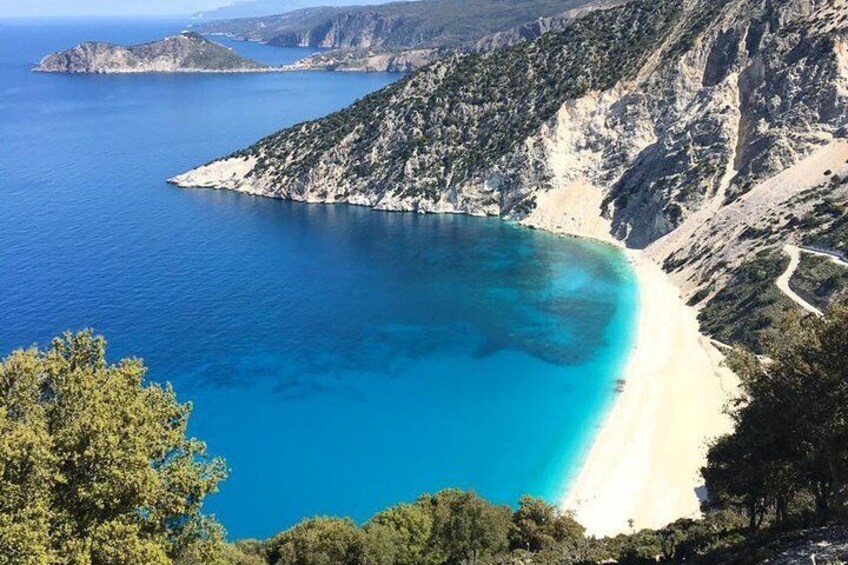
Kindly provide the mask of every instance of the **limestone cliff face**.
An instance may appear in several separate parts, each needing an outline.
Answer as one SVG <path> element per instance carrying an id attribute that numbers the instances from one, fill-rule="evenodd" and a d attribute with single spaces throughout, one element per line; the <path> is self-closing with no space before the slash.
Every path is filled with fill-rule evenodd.
<path id="1" fill-rule="evenodd" d="M 625 4 L 627 0 L 591 0 L 586 2 L 578 2 L 579 7 L 563 11 L 553 16 L 541 17 L 527 23 L 467 40 L 458 45 L 453 44 L 421 48 L 386 48 L 382 41 L 371 41 L 376 35 L 368 34 L 367 46 L 362 47 L 360 42 L 354 41 L 343 47 L 310 56 L 291 66 L 296 70 L 323 70 L 377 72 L 410 72 L 421 68 L 441 58 L 460 53 L 484 53 L 502 49 L 536 39 L 547 33 L 563 31 L 578 18 L 592 11 Z M 427 39 L 421 37 L 410 43 L 417 44 L 423 42 L 428 45 L 439 42 L 438 37 Z M 301 45 L 309 45 L 308 39 Z M 376 36 L 382 36 L 382 30 Z"/>
<path id="2" fill-rule="evenodd" d="M 327 7 L 298 10 L 270 17 L 211 22 L 199 25 L 199 29 L 206 32 L 223 33 L 249 40 L 285 47 L 317 47 L 331 50 L 303 60 L 297 65 L 297 69 L 360 71 L 411 71 L 422 67 L 440 57 L 456 52 L 481 52 L 494 50 L 537 38 L 544 33 L 561 30 L 577 16 L 586 11 L 621 4 L 628 0 L 458 0 L 419 0 L 415 2 L 394 2 L 375 6 Z"/>
<path id="3" fill-rule="evenodd" d="M 250 40 L 288 47 L 321 47 L 331 49 L 373 49 L 400 50 L 455 46 L 500 32 L 507 32 L 523 26 L 533 27 L 536 21 L 554 17 L 568 11 L 619 3 L 625 0 L 420 0 L 413 2 L 392 2 L 376 5 L 317 7 L 290 11 L 273 16 L 213 21 L 199 24 L 197 30 L 206 33 L 224 33 Z"/>
<path id="4" fill-rule="evenodd" d="M 349 48 L 370 48 L 398 46 L 394 38 L 410 31 L 415 24 L 412 20 L 404 15 L 384 14 L 376 10 L 362 10 L 360 11 L 343 11 L 312 27 L 284 31 L 269 40 L 268 44 L 288 47 L 295 46 L 342 49 Z M 418 31 L 419 35 L 424 36 L 422 32 Z M 419 37 L 423 41 L 427 38 Z"/>
<path id="5" fill-rule="evenodd" d="M 255 166 L 238 181 L 243 188 L 279 197 L 320 201 L 346 201 L 391 209 L 513 215 L 532 206 L 529 200 L 544 169 L 522 150 L 567 100 L 579 98 L 593 89 L 611 89 L 626 74 L 634 76 L 680 13 L 672 0 L 656 4 L 634 3 L 620 10 L 599 13 L 579 20 L 567 33 L 546 35 L 538 40 L 495 53 L 458 55 L 443 59 L 336 114 L 291 128 L 265 139 L 228 161 L 241 170 L 245 159 L 255 159 Z M 215 186 L 220 180 L 206 167 L 174 181 L 187 185 Z M 620 35 L 619 42 L 608 39 Z"/>
<path id="6" fill-rule="evenodd" d="M 848 1 L 838 0 L 637 0 L 624 6 L 588 14 L 559 32 L 488 54 L 455 55 L 442 60 L 339 113 L 280 132 L 239 153 L 174 179 L 181 186 L 221 187 L 274 197 L 317 202 L 348 202 L 382 209 L 496 215 L 557 231 L 616 238 L 632 247 L 643 248 L 668 269 L 687 295 L 706 302 L 750 254 L 788 238 L 800 238 L 798 219 L 828 198 L 844 202 L 845 185 L 830 181 L 822 173 L 845 173 L 848 122 Z"/>
<path id="7" fill-rule="evenodd" d="M 93 42 L 84 43 L 66 51 L 47 55 L 34 70 L 40 72 L 77 73 L 213 72 L 252 72 L 267 69 L 260 64 L 237 55 L 225 46 L 210 41 L 195 33 L 184 33 L 156 42 L 129 47 L 105 43 Z"/>

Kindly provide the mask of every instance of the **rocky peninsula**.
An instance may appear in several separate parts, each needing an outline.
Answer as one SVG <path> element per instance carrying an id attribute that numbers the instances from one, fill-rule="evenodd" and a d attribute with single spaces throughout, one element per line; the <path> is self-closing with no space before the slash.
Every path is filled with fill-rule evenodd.
<path id="1" fill-rule="evenodd" d="M 239 55 L 223 45 L 213 42 L 195 32 L 184 32 L 159 41 L 132 46 L 125 46 L 100 42 L 85 42 L 71 49 L 47 55 L 33 71 L 39 72 L 112 74 L 117 73 L 220 73 L 265 72 L 273 69 Z"/>

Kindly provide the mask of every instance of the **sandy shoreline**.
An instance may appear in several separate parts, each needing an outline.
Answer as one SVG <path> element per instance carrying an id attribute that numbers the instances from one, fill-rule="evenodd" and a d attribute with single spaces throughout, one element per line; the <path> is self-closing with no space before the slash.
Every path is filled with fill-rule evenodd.
<path id="1" fill-rule="evenodd" d="M 639 287 L 639 309 L 635 344 L 622 378 L 626 380 L 624 391 L 616 400 L 599 431 L 577 476 L 571 483 L 561 505 L 575 511 L 577 519 L 586 527 L 589 534 L 599 536 L 630 532 L 630 519 L 635 529 L 661 527 L 681 517 L 693 517 L 699 514 L 700 469 L 703 464 L 708 440 L 730 430 L 731 423 L 722 410 L 739 383 L 733 372 L 721 367 L 722 355 L 699 330 L 695 309 L 685 306 L 676 287 L 658 266 L 638 252 L 629 251 L 628 255 L 637 275 Z"/>
<path id="2" fill-rule="evenodd" d="M 606 416 L 578 473 L 570 480 L 559 506 L 573 510 L 590 535 L 601 536 L 629 532 L 631 519 L 635 529 L 660 528 L 678 518 L 699 516 L 702 492 L 700 470 L 705 461 L 707 441 L 731 430 L 731 421 L 724 413 L 725 405 L 738 389 L 738 378 L 721 365 L 724 356 L 700 330 L 695 309 L 685 305 L 676 286 L 663 270 L 642 252 L 624 249 L 611 235 L 610 221 L 600 215 L 601 192 L 585 181 L 575 181 L 540 195 L 536 209 L 520 225 L 560 235 L 594 239 L 620 248 L 628 257 L 639 281 L 639 308 L 635 343 L 622 376 L 626 384 Z M 242 171 L 253 167 L 251 161 L 232 160 L 217 162 L 169 180 L 183 187 L 225 188 L 259 196 L 269 196 L 244 182 Z"/>

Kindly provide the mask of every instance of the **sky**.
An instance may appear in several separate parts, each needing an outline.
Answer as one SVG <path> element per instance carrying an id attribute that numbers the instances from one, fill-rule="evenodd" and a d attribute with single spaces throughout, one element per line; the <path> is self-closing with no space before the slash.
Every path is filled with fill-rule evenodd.
<path id="1" fill-rule="evenodd" d="M 73 16 L 85 17 L 98 16 L 120 16 L 139 15 L 154 16 L 177 15 L 188 15 L 199 11 L 218 7 L 232 3 L 232 0 L 0 0 L 0 17 L 28 17 Z"/>

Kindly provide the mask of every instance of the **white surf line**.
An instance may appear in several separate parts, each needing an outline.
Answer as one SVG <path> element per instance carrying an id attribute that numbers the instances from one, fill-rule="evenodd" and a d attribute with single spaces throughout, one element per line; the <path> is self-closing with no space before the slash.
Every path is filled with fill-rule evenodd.
<path id="1" fill-rule="evenodd" d="M 805 300 L 791 289 L 789 283 L 800 263 L 801 252 L 827 258 L 837 265 L 848 268 L 848 263 L 837 254 L 835 253 L 808 247 L 801 247 L 789 244 L 786 244 L 783 249 L 786 254 L 790 256 L 790 263 L 785 272 L 779 276 L 775 283 L 778 288 L 786 295 L 797 304 L 809 312 L 819 317 L 823 316 L 823 312 Z"/>

